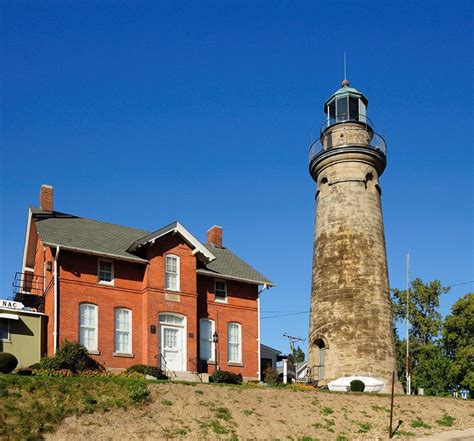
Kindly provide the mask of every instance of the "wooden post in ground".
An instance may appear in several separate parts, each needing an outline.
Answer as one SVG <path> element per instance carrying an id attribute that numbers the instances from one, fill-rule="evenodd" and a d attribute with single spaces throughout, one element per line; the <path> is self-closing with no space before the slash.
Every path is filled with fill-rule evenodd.
<path id="1" fill-rule="evenodd" d="M 394 433 L 392 432 L 393 416 L 394 396 L 394 391 L 395 375 L 395 371 L 393 371 L 392 374 L 392 379 L 391 398 L 390 417 L 390 423 L 389 436 L 390 440 L 392 438 Z"/>

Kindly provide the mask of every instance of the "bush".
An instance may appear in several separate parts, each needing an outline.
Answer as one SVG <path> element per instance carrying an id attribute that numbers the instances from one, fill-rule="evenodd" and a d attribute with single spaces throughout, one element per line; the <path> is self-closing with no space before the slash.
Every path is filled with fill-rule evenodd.
<path id="1" fill-rule="evenodd" d="M 363 381 L 359 380 L 356 379 L 356 380 L 351 381 L 350 386 L 350 391 L 357 392 L 364 392 L 365 388 L 365 385 Z"/>
<path id="2" fill-rule="evenodd" d="M 154 366 L 150 366 L 141 364 L 137 364 L 130 367 L 126 369 L 126 373 L 139 373 L 145 375 L 149 375 L 154 377 L 157 379 L 167 379 L 166 375 L 162 372 L 162 370 Z"/>
<path id="3" fill-rule="evenodd" d="M 18 363 L 18 361 L 16 357 L 12 354 L 4 352 L 3 352 L 1 353 L 0 354 L 0 371 L 1 373 L 5 373 L 7 374 L 11 372 L 17 367 Z"/>
<path id="4" fill-rule="evenodd" d="M 71 342 L 66 340 L 62 344 L 53 357 L 46 357 L 41 360 L 37 368 L 38 363 L 34 365 L 36 370 L 68 370 L 74 373 L 76 373 L 87 370 L 103 370 L 99 364 L 89 356 L 86 348 L 80 344 Z"/>
<path id="5" fill-rule="evenodd" d="M 35 376 L 56 377 L 70 377 L 74 376 L 73 372 L 71 370 L 67 369 L 38 369 L 33 371 Z"/>
<path id="6" fill-rule="evenodd" d="M 34 373 L 33 372 L 31 368 L 21 368 L 15 373 L 18 375 L 26 376 L 30 376 Z"/>
<path id="7" fill-rule="evenodd" d="M 241 384 L 243 380 L 241 374 L 235 374 L 231 372 L 221 370 L 217 370 L 216 372 L 209 377 L 209 381 L 215 383 L 237 384 Z"/>
<path id="8" fill-rule="evenodd" d="M 277 370 L 276 370 L 271 367 L 267 367 L 264 371 L 264 379 L 265 383 L 271 386 L 273 386 L 277 385 L 281 383 L 281 379 Z"/>

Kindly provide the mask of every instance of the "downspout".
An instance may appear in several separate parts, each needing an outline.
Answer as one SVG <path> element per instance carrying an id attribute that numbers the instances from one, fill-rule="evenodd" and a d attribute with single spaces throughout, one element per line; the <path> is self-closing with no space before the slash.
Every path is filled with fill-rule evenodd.
<path id="1" fill-rule="evenodd" d="M 58 347 L 58 283 L 59 279 L 58 278 L 58 259 L 60 251 L 59 245 L 56 245 L 56 251 L 54 261 L 54 323 L 53 338 L 53 342 L 54 353 L 55 355 Z"/>
<path id="2" fill-rule="evenodd" d="M 265 283 L 263 287 L 259 292 L 258 290 L 257 299 L 257 309 L 258 319 L 257 317 L 258 322 L 257 333 L 258 333 L 257 337 L 258 349 L 257 354 L 258 352 L 258 366 L 257 375 L 258 381 L 261 381 L 261 347 L 260 334 L 261 330 L 260 319 L 260 296 L 262 292 L 266 289 L 269 289 L 267 285 Z"/>

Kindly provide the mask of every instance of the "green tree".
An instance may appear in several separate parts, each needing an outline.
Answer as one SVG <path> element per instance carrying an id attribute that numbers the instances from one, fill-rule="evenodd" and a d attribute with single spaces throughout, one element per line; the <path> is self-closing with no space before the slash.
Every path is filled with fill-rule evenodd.
<path id="1" fill-rule="evenodd" d="M 297 362 L 303 362 L 305 359 L 305 354 L 303 350 L 302 350 L 299 345 L 293 352 L 294 361 Z"/>
<path id="2" fill-rule="evenodd" d="M 455 389 L 464 388 L 469 390 L 472 397 L 474 390 L 474 293 L 469 293 L 457 300 L 451 309 L 451 314 L 446 317 L 443 329 L 443 342 L 447 355 L 452 362 L 449 369 L 449 373 L 452 385 Z"/>
<path id="3" fill-rule="evenodd" d="M 410 344 L 410 361 L 412 376 L 412 388 L 423 388 L 427 394 L 433 395 L 445 392 L 448 388 L 447 372 L 449 368 L 449 363 L 444 354 L 439 338 L 442 327 L 442 317 L 438 310 L 439 306 L 439 297 L 448 292 L 449 288 L 443 287 L 439 281 L 435 280 L 426 284 L 419 277 L 412 282 L 409 294 L 409 314 L 410 328 L 409 332 Z M 392 308 L 395 327 L 398 321 L 406 321 L 407 292 L 403 290 L 392 289 Z M 406 367 L 406 339 L 400 340 L 395 331 L 396 357 L 398 374 L 402 384 L 406 387 L 405 371 Z"/>
<path id="4" fill-rule="evenodd" d="M 426 285 L 421 279 L 417 278 L 411 284 L 411 288 L 409 292 L 409 310 L 410 332 L 410 339 L 414 338 L 417 342 L 424 343 L 429 343 L 439 336 L 442 325 L 442 315 L 438 312 L 439 304 L 439 297 L 449 291 L 449 287 L 443 287 L 438 279 L 433 281 Z M 399 321 L 406 320 L 406 300 L 407 298 L 406 291 L 401 291 L 397 289 L 392 289 L 392 300 L 394 320 Z"/>

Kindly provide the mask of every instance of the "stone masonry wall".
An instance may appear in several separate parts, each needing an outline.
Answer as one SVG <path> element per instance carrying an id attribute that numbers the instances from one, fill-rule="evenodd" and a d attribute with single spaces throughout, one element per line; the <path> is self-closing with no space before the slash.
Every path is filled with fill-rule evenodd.
<path id="1" fill-rule="evenodd" d="M 390 389 L 392 372 L 395 368 L 394 343 L 390 307 L 388 276 L 380 194 L 377 171 L 370 162 L 361 160 L 360 155 L 352 159 L 345 156 L 344 160 L 335 159 L 318 174 L 317 208 L 313 263 L 309 366 L 319 365 L 319 348 L 314 343 L 319 339 L 325 343 L 324 382 L 344 376 L 359 374 L 371 375 L 385 381 L 385 392 Z M 400 391 L 399 383 L 396 390 Z"/>

